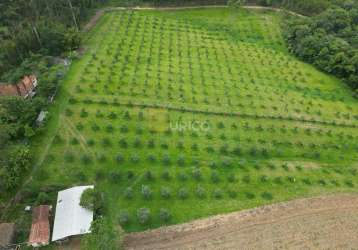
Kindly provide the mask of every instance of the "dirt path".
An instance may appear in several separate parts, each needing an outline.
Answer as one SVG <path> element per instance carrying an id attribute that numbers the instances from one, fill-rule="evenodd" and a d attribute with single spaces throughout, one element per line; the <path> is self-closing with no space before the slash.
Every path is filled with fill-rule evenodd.
<path id="1" fill-rule="evenodd" d="M 125 249 L 147 249 L 166 249 L 170 250 L 175 249 L 358 249 L 358 194 L 342 194 L 338 195 L 295 200 L 224 215 L 216 216 L 179 225 L 170 226 L 144 232 L 127 234 L 124 241 Z"/>

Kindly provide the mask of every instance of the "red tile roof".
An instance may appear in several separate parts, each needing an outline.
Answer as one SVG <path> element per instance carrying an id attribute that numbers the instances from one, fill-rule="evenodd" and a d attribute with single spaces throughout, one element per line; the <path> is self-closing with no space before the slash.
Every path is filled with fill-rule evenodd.
<path id="1" fill-rule="evenodd" d="M 49 217 L 50 206 L 44 205 L 42 205 L 37 207 L 33 208 L 32 221 L 31 231 L 30 234 L 28 244 L 33 246 L 37 246 L 46 245 L 49 243 L 50 234 L 50 230 Z"/>
<path id="2" fill-rule="evenodd" d="M 34 84 L 37 80 L 35 75 L 31 75 L 27 76 L 24 76 L 22 80 L 18 83 L 16 85 L 10 84 L 4 85 L 0 85 L 0 96 L 25 96 L 25 97 L 33 91 L 36 86 Z"/>

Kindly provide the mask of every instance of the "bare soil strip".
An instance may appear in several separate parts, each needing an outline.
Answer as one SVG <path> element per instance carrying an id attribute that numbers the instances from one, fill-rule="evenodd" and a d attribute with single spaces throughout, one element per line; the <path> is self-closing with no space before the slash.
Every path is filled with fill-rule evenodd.
<path id="1" fill-rule="evenodd" d="M 288 249 L 358 249 L 358 194 L 340 194 L 336 195 L 302 199 L 275 204 L 228 214 L 210 217 L 179 225 L 170 226 L 148 231 L 128 234 L 124 240 L 125 249 L 147 249 L 171 249 Z"/>

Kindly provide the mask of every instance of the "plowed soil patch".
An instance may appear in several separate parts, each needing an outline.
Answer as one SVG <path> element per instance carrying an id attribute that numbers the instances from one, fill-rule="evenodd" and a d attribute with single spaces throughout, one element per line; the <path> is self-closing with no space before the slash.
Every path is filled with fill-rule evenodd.
<path id="1" fill-rule="evenodd" d="M 127 234 L 124 241 L 125 249 L 358 249 L 358 194 L 345 194 L 296 200 L 223 215 L 216 216 L 179 225 L 170 226 L 138 233 Z"/>

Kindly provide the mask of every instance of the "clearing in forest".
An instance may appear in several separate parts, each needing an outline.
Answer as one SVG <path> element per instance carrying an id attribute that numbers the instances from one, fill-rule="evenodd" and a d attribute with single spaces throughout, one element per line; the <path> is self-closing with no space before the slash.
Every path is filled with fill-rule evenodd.
<path id="1" fill-rule="evenodd" d="M 106 211 L 115 223 L 121 223 L 126 231 L 136 231 L 189 221 L 193 219 L 305 196 L 335 192 L 354 191 L 358 185 L 357 164 L 358 133 L 357 129 L 358 105 L 343 83 L 296 59 L 287 52 L 280 27 L 281 19 L 280 13 L 224 9 L 197 9 L 193 10 L 158 11 L 152 10 L 106 12 L 88 36 L 85 54 L 71 66 L 60 97 L 66 100 L 61 105 L 57 127 L 55 137 L 43 164 L 38 168 L 30 185 L 31 190 L 45 190 L 55 198 L 57 190 L 74 185 L 95 183 L 104 194 Z"/>

